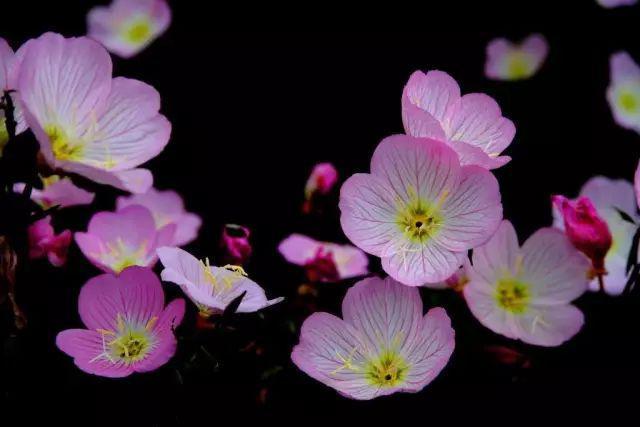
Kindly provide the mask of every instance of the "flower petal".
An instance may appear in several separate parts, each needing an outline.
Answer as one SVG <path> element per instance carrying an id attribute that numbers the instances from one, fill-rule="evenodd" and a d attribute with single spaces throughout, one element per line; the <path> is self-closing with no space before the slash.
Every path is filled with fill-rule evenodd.
<path id="1" fill-rule="evenodd" d="M 422 286 L 428 283 L 434 283 L 439 282 L 448 278 L 462 265 L 463 261 L 466 256 L 466 252 L 453 252 L 445 248 L 435 241 L 431 241 L 424 244 L 407 244 L 404 248 L 390 256 L 381 258 L 383 270 L 398 281 L 408 286 Z"/>
<path id="2" fill-rule="evenodd" d="M 557 306 L 534 307 L 530 309 L 522 315 L 513 317 L 521 340 L 530 344 L 545 346 L 559 346 L 570 339 L 579 332 L 584 323 L 584 317 L 581 311 L 572 305 L 561 305 Z"/>
<path id="3" fill-rule="evenodd" d="M 419 71 L 414 72 L 410 77 L 403 91 L 403 105 L 407 105 L 412 104 L 431 115 L 437 121 L 442 122 L 448 108 L 460 98 L 460 89 L 456 81 L 449 74 L 437 70 L 433 70 L 426 73 Z"/>

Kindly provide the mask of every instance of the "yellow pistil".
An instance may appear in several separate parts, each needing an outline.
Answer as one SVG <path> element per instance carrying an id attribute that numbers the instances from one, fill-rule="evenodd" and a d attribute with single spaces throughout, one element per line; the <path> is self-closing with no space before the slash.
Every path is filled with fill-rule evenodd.
<path id="1" fill-rule="evenodd" d="M 208 257 L 204 261 L 200 259 L 200 265 L 206 281 L 217 291 L 230 290 L 237 281 L 242 278 L 247 277 L 247 274 L 241 266 L 231 265 L 226 265 L 221 268 L 228 271 L 233 274 L 226 275 L 222 272 L 217 275 L 213 272 Z M 221 283 L 225 288 L 220 288 Z"/>
<path id="2" fill-rule="evenodd" d="M 517 80 L 526 78 L 531 75 L 531 65 L 530 60 L 527 55 L 520 52 L 510 54 L 510 58 L 508 59 L 507 72 L 508 77 L 513 80 Z"/>
<path id="3" fill-rule="evenodd" d="M 129 42 L 135 44 L 141 44 L 147 41 L 151 38 L 152 34 L 152 24 L 148 18 L 144 17 L 145 18 L 140 18 L 128 24 L 124 29 L 124 38 Z"/>
<path id="4" fill-rule="evenodd" d="M 441 208 L 448 196 L 447 189 L 443 192 L 435 203 L 430 203 L 418 197 L 411 188 L 408 192 L 412 200 L 400 208 L 397 220 L 398 225 L 408 239 L 414 242 L 422 243 L 431 238 L 436 234 L 442 225 L 443 221 L 441 213 Z"/>
<path id="5" fill-rule="evenodd" d="M 153 338 L 153 329 L 158 320 L 158 316 L 153 316 L 143 327 L 139 327 L 129 324 L 121 314 L 118 314 L 116 320 L 116 331 L 105 329 L 96 329 L 102 335 L 103 347 L 103 352 L 94 358 L 92 362 L 103 359 L 108 360 L 112 363 L 124 362 L 126 364 L 131 364 L 143 360 L 148 354 L 155 344 Z M 106 337 L 111 337 L 110 341 L 105 340 Z"/>
<path id="6" fill-rule="evenodd" d="M 408 365 L 396 351 L 386 350 L 381 355 L 374 359 L 369 360 L 364 370 L 366 378 L 370 384 L 379 387 L 394 387 L 404 382 L 409 369 Z"/>
<path id="7" fill-rule="evenodd" d="M 105 245 L 109 252 L 101 254 L 100 258 L 117 273 L 119 273 L 129 267 L 144 264 L 144 256 L 146 252 L 147 243 L 143 242 L 141 246 L 135 251 L 128 247 L 121 238 L 118 238 L 115 245 L 108 243 Z"/>
<path id="8" fill-rule="evenodd" d="M 60 161 L 77 161 L 82 158 L 83 152 L 83 145 L 78 141 L 73 141 L 59 125 L 51 124 L 44 127 L 45 132 L 49 137 L 51 144 L 51 148 L 56 159 Z"/>
<path id="9" fill-rule="evenodd" d="M 510 276 L 507 276 L 497 281 L 495 296 L 498 306 L 514 314 L 522 314 L 526 312 L 530 298 L 529 286 L 525 283 L 517 279 Z"/>
<path id="10" fill-rule="evenodd" d="M 627 113 L 637 113 L 640 106 L 640 101 L 635 93 L 628 91 L 624 91 L 619 94 L 618 100 L 620 107 Z"/>

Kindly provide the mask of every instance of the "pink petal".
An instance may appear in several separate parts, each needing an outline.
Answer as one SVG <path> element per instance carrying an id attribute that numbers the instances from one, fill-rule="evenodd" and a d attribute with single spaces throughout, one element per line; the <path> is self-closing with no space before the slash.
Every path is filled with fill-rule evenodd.
<path id="1" fill-rule="evenodd" d="M 169 303 L 160 316 L 155 326 L 153 331 L 158 342 L 152 353 L 144 360 L 136 364 L 134 368 L 136 372 L 149 372 L 157 369 L 167 363 L 174 356 L 177 346 L 177 341 L 174 335 L 174 330 L 181 324 L 185 310 L 185 304 L 183 299 L 177 299 Z"/>
<path id="2" fill-rule="evenodd" d="M 320 243 L 306 236 L 298 234 L 292 234 L 281 242 L 277 249 L 283 257 L 290 263 L 303 266 L 308 261 L 314 258 L 318 248 L 320 247 Z"/>
<path id="3" fill-rule="evenodd" d="M 420 286 L 445 280 L 453 274 L 462 264 L 463 260 L 466 256 L 466 252 L 453 252 L 445 248 L 435 241 L 430 241 L 425 244 L 419 245 L 414 244 L 407 246 L 395 254 L 381 258 L 382 266 L 385 272 L 400 282 L 408 286 Z"/>
<path id="4" fill-rule="evenodd" d="M 428 113 L 435 119 L 440 122 L 443 120 L 446 112 L 449 107 L 460 98 L 460 89 L 456 81 L 450 75 L 441 71 L 433 70 L 425 74 L 420 71 L 414 72 L 410 77 L 403 91 L 403 105 L 413 104 Z"/>
<path id="5" fill-rule="evenodd" d="M 536 345 L 545 346 L 559 346 L 570 339 L 579 332 L 584 323 L 584 317 L 581 311 L 572 305 L 559 305 L 555 306 L 536 307 L 528 311 L 521 316 L 515 317 L 515 324 L 521 339 L 525 342 Z"/>
<path id="6" fill-rule="evenodd" d="M 640 68 L 630 55 L 625 51 L 620 51 L 611 55 L 610 60 L 610 77 L 613 82 L 617 83 L 621 83 L 629 81 L 637 81 L 640 77 Z"/>
<path id="7" fill-rule="evenodd" d="M 510 221 L 503 220 L 495 233 L 485 245 L 478 247 L 473 250 L 473 266 L 470 272 L 473 281 L 480 285 L 480 283 L 491 286 L 491 288 L 486 287 L 487 292 L 491 292 L 494 283 L 501 278 L 505 272 L 510 272 L 515 274 L 516 261 L 520 251 L 517 235 Z"/>
<path id="8" fill-rule="evenodd" d="M 445 140 L 446 136 L 439 121 L 430 114 L 413 104 L 406 97 L 402 97 L 402 118 L 405 131 L 407 134 L 416 137 L 430 138 L 440 140 Z"/>

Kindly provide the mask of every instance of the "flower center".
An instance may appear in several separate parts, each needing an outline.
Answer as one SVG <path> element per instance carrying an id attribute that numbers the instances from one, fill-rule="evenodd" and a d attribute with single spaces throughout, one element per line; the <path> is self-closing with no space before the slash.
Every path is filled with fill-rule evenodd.
<path id="1" fill-rule="evenodd" d="M 102 333 L 103 345 L 103 352 L 97 356 L 94 360 L 106 359 L 113 363 L 123 362 L 126 364 L 131 364 L 144 360 L 157 344 L 153 332 L 153 328 L 156 323 L 158 318 L 154 316 L 143 326 L 141 326 L 129 323 L 121 314 L 118 314 L 116 322 L 117 326 L 117 331 L 99 329 L 98 332 Z M 109 337 L 113 339 L 108 340 Z"/>
<path id="2" fill-rule="evenodd" d="M 368 381 L 373 385 L 379 387 L 394 387 L 401 383 L 405 380 L 409 367 L 399 354 L 394 351 L 385 351 L 378 359 L 370 360 L 365 369 L 365 375 Z"/>
<path id="3" fill-rule="evenodd" d="M 397 222 L 400 229 L 402 230 L 406 237 L 415 242 L 421 243 L 434 236 L 442 225 L 442 217 L 440 213 L 440 203 L 432 206 L 417 198 L 415 201 L 411 203 L 399 214 Z"/>
<path id="4" fill-rule="evenodd" d="M 529 289 L 528 285 L 516 279 L 509 277 L 498 280 L 495 297 L 499 306 L 508 311 L 515 314 L 521 314 L 526 311 L 530 297 Z"/>
<path id="5" fill-rule="evenodd" d="M 83 149 L 82 145 L 77 143 L 73 143 L 64 131 L 63 129 L 56 125 L 47 125 L 44 130 L 50 139 L 52 152 L 57 160 L 64 161 L 76 161 L 80 159 L 82 155 Z"/>
<path id="6" fill-rule="evenodd" d="M 636 95 L 632 92 L 624 91 L 619 96 L 619 103 L 621 107 L 625 112 L 629 113 L 633 113 L 637 112 L 639 105 L 639 101 Z"/>
<path id="7" fill-rule="evenodd" d="M 514 53 L 511 57 L 508 63 L 508 76 L 512 79 L 520 79 L 528 77 L 530 74 L 530 64 L 527 57 L 523 54 L 519 53 Z"/>
<path id="8" fill-rule="evenodd" d="M 128 26 L 125 31 L 125 37 L 129 42 L 137 44 L 144 43 L 151 37 L 152 31 L 151 24 L 147 18 L 142 18 L 135 21 Z"/>

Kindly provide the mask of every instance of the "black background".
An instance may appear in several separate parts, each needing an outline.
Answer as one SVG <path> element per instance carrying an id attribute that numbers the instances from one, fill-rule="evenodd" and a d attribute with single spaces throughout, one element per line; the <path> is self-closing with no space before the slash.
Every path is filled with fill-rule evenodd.
<path id="1" fill-rule="evenodd" d="M 267 351 L 259 358 L 235 352 L 234 340 L 213 338 L 211 345 L 227 356 L 218 374 L 196 373 L 178 381 L 174 370 L 189 357 L 187 345 L 181 347 L 173 363 L 153 373 L 113 381 L 83 374 L 53 345 L 57 331 L 81 326 L 76 309 L 78 290 L 87 279 L 99 273 L 73 247 L 67 268 L 56 270 L 44 262 L 35 262 L 20 284 L 21 301 L 31 318 L 28 330 L 15 335 L 7 318 L 0 326 L 4 344 L 0 369 L 1 413 L 25 421 L 44 415 L 52 422 L 122 425 L 212 424 L 231 419 L 245 421 L 254 414 L 297 423 L 321 418 L 365 420 L 386 416 L 399 423 L 480 421 L 501 425 L 527 422 L 533 418 L 587 420 L 601 417 L 613 422 L 635 412 L 640 354 L 637 348 L 639 317 L 637 297 L 613 298 L 590 294 L 577 301 L 586 315 L 586 327 L 572 340 L 558 349 L 535 348 L 506 340 L 479 326 L 457 295 L 423 291 L 424 305 L 443 304 L 452 316 L 457 335 L 456 350 L 448 366 L 434 382 L 417 395 L 401 394 L 368 402 L 349 401 L 296 369 L 287 358 L 297 338 L 287 328 L 287 320 L 301 314 L 294 304 L 296 287 L 304 279 L 301 271 L 285 263 L 276 251 L 277 243 L 292 232 L 302 232 L 323 240 L 345 241 L 338 223 L 337 203 L 320 216 L 303 217 L 300 212 L 304 183 L 312 166 L 319 161 L 333 161 L 344 178 L 357 171 L 367 171 L 371 154 L 382 137 L 402 132 L 399 95 L 412 70 L 442 69 L 454 76 L 464 92 L 484 92 L 494 97 L 517 128 L 515 140 L 506 151 L 514 160 L 496 172 L 501 187 L 505 217 L 513 222 L 522 240 L 538 228 L 551 223 L 549 196 L 555 192 L 574 196 L 589 177 L 596 174 L 631 179 L 638 160 L 640 136 L 615 125 L 605 99 L 609 54 L 624 49 L 640 60 L 638 37 L 639 7 L 604 11 L 589 0 L 575 6 L 575 16 L 557 25 L 549 25 L 545 18 L 527 23 L 512 16 L 510 24 L 476 32 L 453 28 L 439 32 L 417 19 L 409 26 L 424 33 L 354 33 L 216 32 L 216 25 L 225 17 L 208 18 L 195 2 L 173 1 L 174 21 L 167 34 L 131 60 L 114 59 L 114 74 L 144 80 L 161 91 L 164 113 L 174 125 L 171 142 L 160 156 L 149 163 L 159 188 L 174 188 L 183 195 L 189 208 L 205 219 L 199 240 L 187 249 L 200 256 L 215 253 L 222 223 L 245 223 L 253 232 L 254 256 L 247 269 L 272 297 L 284 295 L 287 301 L 264 312 L 264 318 L 241 322 L 243 336 L 257 336 Z M 0 33 L 14 48 L 49 29 L 70 36 L 85 33 L 85 15 L 92 2 L 73 1 L 24 3 L 3 15 Z M 492 82 L 482 76 L 486 42 L 499 35 L 518 39 L 532 32 L 543 32 L 551 47 L 546 65 L 532 80 L 515 83 Z M 506 344 L 531 358 L 530 369 L 496 364 L 483 349 L 492 344 Z M 323 286 L 317 308 L 338 314 L 341 298 L 351 282 Z M 71 209 L 56 218 L 57 225 L 83 231 L 92 213 L 87 209 Z M 100 188 L 97 207 L 111 210 L 116 191 Z M 262 370 L 276 365 L 284 368 L 265 382 L 259 379 Z M 265 404 L 258 404 L 256 397 L 263 386 L 269 388 Z M 558 10 L 534 1 L 547 17 Z M 182 330 L 192 330 L 193 316 L 190 312 Z M 379 271 L 379 260 L 371 259 L 373 271 Z M 168 295 L 177 296 L 174 287 L 167 286 Z"/>

